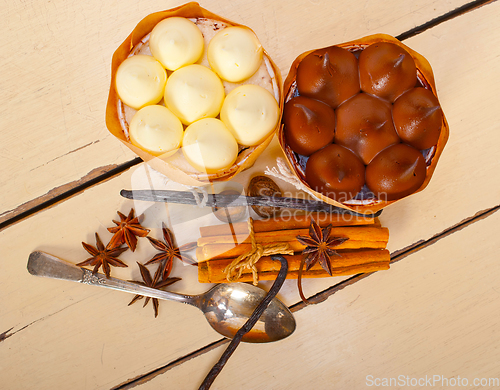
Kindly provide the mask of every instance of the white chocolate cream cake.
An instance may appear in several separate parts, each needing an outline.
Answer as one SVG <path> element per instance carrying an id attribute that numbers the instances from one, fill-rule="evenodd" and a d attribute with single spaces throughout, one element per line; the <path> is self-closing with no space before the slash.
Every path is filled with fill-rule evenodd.
<path id="1" fill-rule="evenodd" d="M 214 19 L 171 17 L 161 21 L 132 50 L 128 58 L 118 67 L 115 87 L 119 97 L 117 105 L 120 124 L 127 140 L 149 153 L 162 159 L 191 176 L 202 179 L 211 174 L 224 174 L 235 170 L 264 139 L 272 133 L 278 124 L 280 91 L 273 67 L 254 33 L 246 27 L 234 26 Z M 226 122 L 204 127 L 214 129 L 214 138 L 221 137 L 225 143 L 221 150 L 228 151 L 227 156 L 216 161 L 217 153 L 204 152 L 204 159 L 215 159 L 206 162 L 204 167 L 189 153 L 174 152 L 182 147 L 182 142 L 179 138 L 178 122 L 169 117 L 171 113 L 183 123 L 182 139 L 186 134 L 186 128 L 197 121 L 212 118 L 222 119 L 220 112 L 226 97 L 236 88 L 251 85 L 249 91 L 256 91 L 265 97 L 259 105 L 243 100 L 232 99 L 232 104 L 226 104 Z M 265 112 L 266 120 L 258 129 L 258 134 L 247 134 L 248 129 L 239 130 L 243 137 L 234 130 L 234 122 L 244 118 L 260 123 Z M 149 105 L 157 105 L 168 108 L 168 113 L 163 110 L 151 110 L 162 115 L 153 116 L 158 123 L 152 124 L 145 123 L 145 114 L 139 119 L 133 119 L 137 111 Z M 122 65 L 138 57 L 150 67 L 137 72 Z M 202 149 L 213 144 L 204 135 Z M 167 70 L 165 80 L 157 65 Z M 165 85 L 164 92 L 158 97 L 158 89 Z M 227 133 L 234 139 L 234 143 L 227 139 Z M 196 141 L 197 137 L 191 137 L 190 144 Z M 138 97 L 129 92 L 136 89 Z M 221 131 L 222 124 L 228 132 Z M 235 157 L 233 144 L 237 147 Z M 147 55 L 151 60 L 143 61 Z M 126 76 L 118 78 L 120 72 Z"/>

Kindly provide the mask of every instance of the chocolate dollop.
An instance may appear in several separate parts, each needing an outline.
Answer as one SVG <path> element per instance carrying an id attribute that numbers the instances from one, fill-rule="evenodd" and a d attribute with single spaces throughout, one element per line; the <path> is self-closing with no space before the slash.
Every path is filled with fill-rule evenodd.
<path id="1" fill-rule="evenodd" d="M 364 164 L 369 164 L 372 159 L 382 150 L 389 146 L 401 142 L 394 128 L 391 113 L 391 106 L 388 102 L 373 96 L 364 93 L 360 93 L 337 108 L 336 112 L 337 118 L 337 124 L 335 138 L 335 142 L 350 149 L 360 157 Z"/>
<path id="2" fill-rule="evenodd" d="M 415 62 L 409 53 L 403 48 L 392 43 L 384 42 L 372 44 L 362 51 L 359 57 L 359 76 L 362 90 L 393 102 L 403 93 L 417 84 L 417 75 Z"/>
<path id="3" fill-rule="evenodd" d="M 285 126 L 284 130 L 287 143 L 294 152 L 308 156 L 325 146 L 333 141 L 335 133 L 335 114 L 333 109 L 328 105 L 320 101 L 302 96 L 298 96 L 293 98 L 285 104 L 283 118 L 283 122 Z"/>
<path id="4" fill-rule="evenodd" d="M 424 182 L 426 175 L 426 166 L 425 161 L 421 153 L 416 149 L 406 144 L 401 143 L 389 147 L 380 152 L 371 162 L 366 168 L 366 183 L 368 187 L 375 195 L 378 199 L 391 201 L 402 198 L 416 191 Z"/>
<path id="5" fill-rule="evenodd" d="M 436 144 L 439 138 L 443 119 L 443 115 L 438 100 L 431 91 L 421 87 L 410 89 L 406 92 L 395 101 L 393 107 L 393 118 L 395 127 L 398 134 L 402 141 L 416 148 L 421 150 L 429 148 Z"/>
<path id="6" fill-rule="evenodd" d="M 335 108 L 342 103 L 360 91 L 358 64 L 356 57 L 350 52 L 340 47 L 333 46 L 316 50 L 305 57 L 300 63 L 297 69 L 297 74 L 296 78 L 299 94 L 320 100 Z"/>
<path id="7" fill-rule="evenodd" d="M 331 144 L 311 155 L 306 164 L 306 180 L 312 189 L 330 198 L 340 202 L 344 202 L 353 198 L 360 191 L 364 184 L 365 180 L 365 167 L 361 160 L 350 150 L 342 146 L 335 144 Z"/>

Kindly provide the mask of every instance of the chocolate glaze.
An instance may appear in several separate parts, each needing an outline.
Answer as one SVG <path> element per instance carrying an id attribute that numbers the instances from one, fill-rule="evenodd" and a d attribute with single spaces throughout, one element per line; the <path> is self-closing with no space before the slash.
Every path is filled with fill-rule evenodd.
<path id="1" fill-rule="evenodd" d="M 303 122 L 300 127 L 289 117 L 283 120 L 284 124 L 282 136 L 286 144 L 285 152 L 289 158 L 296 163 L 297 173 L 313 189 L 335 200 L 348 204 L 357 200 L 394 200 L 402 198 L 418 190 L 426 179 L 426 170 L 436 150 L 444 119 L 437 98 L 433 95 L 430 84 L 416 67 L 413 58 L 407 51 L 395 44 L 382 42 L 369 45 L 346 47 L 359 62 L 359 74 L 363 74 L 364 80 L 373 78 L 373 85 L 364 85 L 360 78 L 361 89 L 352 87 L 352 79 L 347 76 L 347 86 L 357 91 L 340 103 L 332 98 L 335 88 L 333 87 L 330 48 L 317 50 L 304 58 L 297 68 L 296 77 L 286 97 L 290 99 L 300 97 L 311 96 L 335 106 L 335 136 L 332 144 L 325 146 L 308 157 L 309 152 L 293 146 L 294 140 L 303 137 L 310 138 L 311 129 Z M 297 131 L 292 141 L 286 124 Z M 366 173 L 361 181 L 354 180 L 363 169 Z M 308 146 L 313 142 L 308 139 L 302 143 Z M 284 118 L 289 115 L 285 104 Z M 301 107 L 302 115 L 306 116 L 306 109 Z M 318 116 L 314 121 L 323 122 Z"/>
<path id="2" fill-rule="evenodd" d="M 369 189 L 376 195 L 378 199 L 391 201 L 402 198 L 416 191 L 424 182 L 426 175 L 426 168 L 425 161 L 421 153 L 416 149 L 406 144 L 401 143 L 389 147 L 380 152 L 371 162 L 366 168 L 366 183 Z"/>
<path id="3" fill-rule="evenodd" d="M 306 167 L 306 180 L 313 190 L 321 193 L 330 198 L 340 202 L 344 202 L 353 198 L 362 188 L 365 181 L 365 168 L 361 160 L 350 150 L 342 146 L 334 144 L 331 144 L 316 152 L 309 157 Z"/>
<path id="4" fill-rule="evenodd" d="M 298 96 L 293 98 L 285 104 L 283 118 L 285 137 L 287 143 L 293 151 L 302 155 L 308 156 L 325 146 L 333 141 L 335 133 L 335 114 L 333 109 L 328 105 L 318 100 L 312 99 L 302 96 Z"/>
<path id="5" fill-rule="evenodd" d="M 392 43 L 384 42 L 380 42 L 371 45 L 361 52 L 359 59 L 359 73 L 361 89 L 366 92 L 375 95 L 393 102 L 403 93 L 417 84 L 417 75 L 415 62 L 409 53 L 401 47 Z"/>
<path id="6" fill-rule="evenodd" d="M 395 127 L 398 134 L 402 141 L 416 148 L 421 150 L 429 148 L 436 144 L 439 138 L 442 125 L 443 115 L 438 100 L 431 91 L 424 88 L 413 88 L 402 95 L 396 100 L 393 106 L 393 118 Z"/>
<path id="7" fill-rule="evenodd" d="M 360 91 L 358 66 L 358 62 L 356 58 L 351 52 L 336 46 L 316 50 L 305 57 L 298 66 L 296 78 L 299 94 L 323 101 L 334 108 Z"/>
<path id="8" fill-rule="evenodd" d="M 348 148 L 354 152 L 360 157 L 364 164 L 369 164 L 372 159 L 382 150 L 390 145 L 401 142 L 394 128 L 391 113 L 391 106 L 388 102 L 368 94 L 360 93 L 337 108 L 336 112 L 337 118 L 337 124 L 335 136 L 335 142 Z"/>

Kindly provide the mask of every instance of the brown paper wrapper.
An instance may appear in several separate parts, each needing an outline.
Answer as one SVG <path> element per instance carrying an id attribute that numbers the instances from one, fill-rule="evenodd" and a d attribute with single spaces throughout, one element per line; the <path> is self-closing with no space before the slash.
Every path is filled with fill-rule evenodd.
<path id="1" fill-rule="evenodd" d="M 375 199 L 360 201 L 355 204 L 350 201 L 344 203 L 340 203 L 311 189 L 305 180 L 305 176 L 293 152 L 285 142 L 283 125 L 278 132 L 279 143 L 289 165 L 292 171 L 297 177 L 316 197 L 329 204 L 347 209 L 364 214 L 372 214 L 404 198 L 392 201 L 384 201 Z M 419 81 L 437 97 L 435 82 L 432 69 L 428 61 L 421 55 L 402 43 L 392 36 L 384 34 L 376 34 L 355 40 L 336 45 L 351 51 L 363 49 L 372 44 L 378 42 L 388 42 L 393 43 L 407 50 L 414 59 L 417 69 L 417 74 Z M 436 167 L 437 163 L 447 141 L 449 134 L 449 127 L 443 112 L 443 121 L 441 133 L 437 145 L 435 145 L 426 159 L 427 163 L 427 172 L 425 181 L 422 185 L 415 193 L 422 191 L 428 184 Z M 285 102 L 292 98 L 295 88 L 295 82 L 297 69 L 302 59 L 312 52 L 318 49 L 314 49 L 298 56 L 292 64 L 288 75 L 285 80 L 283 88 L 285 96 L 284 98 Z"/>
<path id="2" fill-rule="evenodd" d="M 225 23 L 230 26 L 243 26 L 215 14 L 201 7 L 195 2 L 191 2 L 172 9 L 151 14 L 142 19 L 132 32 L 114 53 L 112 59 L 111 82 L 106 110 L 106 125 L 109 131 L 135 153 L 156 170 L 175 181 L 189 186 L 199 186 L 211 181 L 225 181 L 230 179 L 240 172 L 252 166 L 258 157 L 269 144 L 274 136 L 274 131 L 259 145 L 241 150 L 236 161 L 231 167 L 212 174 L 184 170 L 170 163 L 166 155 L 163 159 L 153 155 L 133 145 L 127 139 L 120 123 L 118 108 L 119 99 L 114 87 L 117 68 L 129 55 L 133 50 L 151 31 L 156 24 L 168 17 L 178 16 L 188 18 L 204 18 L 217 20 Z M 273 70 L 279 94 L 279 108 L 283 107 L 282 81 L 279 69 L 269 56 L 264 49 L 264 54 L 268 59 Z"/>

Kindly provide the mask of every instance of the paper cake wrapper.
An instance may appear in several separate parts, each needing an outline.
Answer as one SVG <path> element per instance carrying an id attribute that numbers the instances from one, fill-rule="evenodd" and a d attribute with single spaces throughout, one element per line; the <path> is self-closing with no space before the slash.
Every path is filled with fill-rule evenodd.
<path id="1" fill-rule="evenodd" d="M 405 198 L 391 201 L 385 201 L 376 199 L 372 199 L 360 201 L 349 201 L 341 203 L 313 190 L 306 182 L 304 172 L 298 163 L 294 153 L 288 146 L 285 141 L 283 124 L 278 131 L 278 137 L 281 148 L 292 171 L 302 183 L 312 194 L 326 203 L 360 213 L 365 214 L 371 214 Z M 372 44 L 378 42 L 388 42 L 393 43 L 405 49 L 413 58 L 417 68 L 418 79 L 437 97 L 435 82 L 432 69 L 428 61 L 421 55 L 402 43 L 392 36 L 384 34 L 375 34 L 355 40 L 335 45 L 350 50 L 363 49 Z M 437 143 L 430 151 L 426 158 L 427 166 L 427 171 L 425 180 L 421 187 L 412 194 L 420 192 L 427 186 L 435 169 L 440 156 L 448 139 L 449 133 L 449 127 L 443 112 L 443 120 L 442 127 L 439 139 Z M 284 102 L 290 100 L 294 93 L 296 88 L 295 84 L 297 69 L 301 61 L 309 54 L 318 49 L 314 49 L 298 56 L 292 64 L 288 75 L 285 80 L 283 88 L 284 92 Z"/>
<path id="2" fill-rule="evenodd" d="M 241 25 L 217 15 L 201 7 L 196 2 L 191 2 L 172 9 L 151 14 L 142 19 L 132 32 L 114 53 L 112 59 L 111 82 L 106 110 L 106 125 L 109 131 L 125 145 L 152 167 L 172 180 L 185 185 L 194 186 L 200 186 L 212 181 L 227 181 L 242 171 L 252 166 L 257 158 L 268 146 L 279 126 L 259 145 L 244 149 L 239 153 L 236 162 L 230 167 L 212 174 L 195 172 L 194 168 L 182 169 L 168 161 L 171 156 L 164 156 L 164 159 L 153 155 L 131 144 L 126 137 L 119 118 L 118 105 L 119 98 L 114 87 L 117 68 L 129 55 L 132 51 L 151 31 L 155 25 L 165 18 L 176 16 L 188 18 L 204 18 L 217 20 L 225 23 L 230 26 L 241 26 Z M 283 104 L 282 81 L 279 69 L 269 56 L 264 49 L 264 54 L 268 59 L 274 73 L 275 86 L 278 90 L 280 113 L 282 110 Z M 175 155 L 179 158 L 177 154 L 182 153 L 179 149 Z"/>

